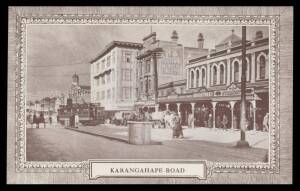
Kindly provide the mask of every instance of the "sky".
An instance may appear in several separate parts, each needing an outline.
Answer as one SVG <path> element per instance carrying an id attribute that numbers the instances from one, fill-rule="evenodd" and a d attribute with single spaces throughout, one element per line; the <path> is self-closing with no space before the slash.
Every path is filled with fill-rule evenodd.
<path id="1" fill-rule="evenodd" d="M 90 85 L 90 66 L 89 62 L 98 55 L 105 46 L 114 40 L 142 43 L 143 38 L 152 32 L 156 32 L 158 40 L 165 40 L 169 41 L 173 30 L 177 31 L 179 37 L 178 42 L 184 46 L 196 47 L 198 34 L 201 32 L 204 37 L 204 48 L 213 49 L 215 45 L 219 43 L 231 34 L 233 29 L 235 34 L 241 37 L 241 26 L 200 26 L 194 25 L 192 26 L 174 25 L 145 25 L 124 25 L 28 25 L 27 32 L 27 96 L 27 100 L 37 100 L 46 97 L 56 96 L 68 91 L 71 85 L 72 79 L 72 75 L 76 72 L 79 76 L 81 85 Z M 247 40 L 252 40 L 256 31 L 261 30 L 264 36 L 269 36 L 268 31 L 268 27 L 262 26 L 247 26 Z"/>

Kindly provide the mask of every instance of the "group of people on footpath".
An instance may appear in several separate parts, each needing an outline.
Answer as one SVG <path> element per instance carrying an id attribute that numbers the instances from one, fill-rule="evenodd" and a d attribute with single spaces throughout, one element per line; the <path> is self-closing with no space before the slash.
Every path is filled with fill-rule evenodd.
<path id="1" fill-rule="evenodd" d="M 202 113 L 200 112 L 195 113 L 195 117 L 191 111 L 188 115 L 187 123 L 189 128 L 194 128 L 196 123 L 198 126 L 203 127 L 213 128 L 213 115 L 209 112 L 205 112 L 208 111 L 204 109 Z M 240 123 L 239 125 L 239 121 L 240 119 L 235 115 L 233 115 L 233 121 L 232 119 L 233 124 L 231 124 L 230 120 L 231 120 L 226 113 L 220 113 L 216 115 L 215 127 L 220 129 L 224 129 L 224 130 L 233 128 L 234 129 L 239 129 Z M 266 113 L 262 118 L 261 120 L 257 119 L 255 124 L 256 130 L 259 130 L 268 132 L 269 130 L 269 113 Z M 250 130 L 254 128 L 254 120 L 253 116 L 251 116 L 245 120 L 247 120 L 247 129 Z"/>
<path id="2" fill-rule="evenodd" d="M 70 120 L 70 127 L 74 128 L 78 128 L 79 126 L 79 116 L 77 112 L 74 112 L 70 117 L 69 122 Z"/>
<path id="3" fill-rule="evenodd" d="M 40 112 L 38 116 L 36 112 L 35 111 L 33 115 L 29 114 L 27 117 L 27 121 L 30 125 L 31 123 L 31 128 L 40 128 L 40 124 L 43 124 L 43 127 L 46 128 L 46 120 L 44 116 L 44 113 L 42 112 Z M 49 116 L 48 121 L 51 126 L 52 123 L 52 118 L 53 117 Z"/>
<path id="4" fill-rule="evenodd" d="M 182 122 L 181 118 L 177 112 L 171 111 L 166 111 L 164 118 L 165 128 L 171 128 L 173 133 L 172 135 L 173 139 L 179 138 L 182 139 L 184 138 L 182 126 Z"/>
<path id="5" fill-rule="evenodd" d="M 158 128 L 168 128 L 172 129 L 172 134 L 173 138 L 184 138 L 183 133 L 182 126 L 182 122 L 181 118 L 177 112 L 171 111 L 165 111 L 159 112 L 159 116 L 160 117 L 156 118 L 152 115 L 156 112 L 142 111 L 143 110 L 140 111 L 132 112 L 124 114 L 123 112 L 120 124 L 121 125 L 127 126 L 128 121 L 140 121 L 149 122 L 149 121 L 153 122 L 152 128 L 153 127 L 158 126 Z M 116 120 L 114 116 L 113 116 L 111 121 L 110 118 L 109 118 L 104 121 L 111 123 L 112 123 Z M 159 121 L 159 124 L 155 123 Z"/>

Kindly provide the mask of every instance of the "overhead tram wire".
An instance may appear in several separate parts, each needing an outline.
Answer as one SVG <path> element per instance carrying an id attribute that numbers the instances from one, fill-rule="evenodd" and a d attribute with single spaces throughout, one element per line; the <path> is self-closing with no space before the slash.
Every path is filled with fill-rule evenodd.
<path id="1" fill-rule="evenodd" d="M 33 74 L 28 76 L 29 77 L 34 77 L 38 76 L 47 77 L 56 76 L 58 75 L 50 74 L 45 75 L 39 74 Z M 75 73 L 78 75 L 90 75 L 90 73 Z M 69 76 L 73 74 L 71 73 L 69 74 L 59 74 L 59 76 Z"/>
<path id="2" fill-rule="evenodd" d="M 64 64 L 50 65 L 32 65 L 34 66 L 27 65 L 27 67 L 37 68 L 42 67 L 57 67 L 66 66 L 79 65 L 83 65 L 86 63 L 77 63 L 73 64 Z"/>

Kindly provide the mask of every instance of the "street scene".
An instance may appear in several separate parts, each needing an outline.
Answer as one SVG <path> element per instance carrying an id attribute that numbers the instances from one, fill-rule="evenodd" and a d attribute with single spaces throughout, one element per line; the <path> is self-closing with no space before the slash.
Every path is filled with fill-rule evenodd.
<path id="1" fill-rule="evenodd" d="M 43 128 L 36 129 L 32 128 L 27 129 L 27 160 L 32 161 L 83 161 L 89 159 L 173 159 L 201 159 L 219 162 L 265 162 L 268 148 L 268 140 L 265 139 L 265 135 L 261 132 L 249 132 L 248 136 L 252 148 L 246 149 L 238 149 L 233 147 L 235 140 L 239 138 L 239 132 L 225 132 L 203 129 L 183 129 L 186 139 L 174 140 L 169 136 L 171 129 L 163 129 L 166 131 L 161 131 L 154 129 L 151 133 L 153 140 L 157 142 L 152 145 L 135 145 L 129 144 L 125 141 L 127 137 L 127 129 L 122 127 L 103 127 L 85 126 L 79 131 L 69 130 L 60 125 L 53 125 Z M 216 139 L 222 134 L 228 137 L 218 140 Z"/>
<path id="2" fill-rule="evenodd" d="M 50 25 L 44 26 L 28 26 L 28 49 L 26 117 L 26 161 L 84 161 L 90 159 L 199 159 L 217 162 L 268 162 L 269 144 L 269 47 L 268 26 L 189 26 L 151 25 L 139 26 L 115 25 L 79 26 L 65 25 L 55 27 Z"/>

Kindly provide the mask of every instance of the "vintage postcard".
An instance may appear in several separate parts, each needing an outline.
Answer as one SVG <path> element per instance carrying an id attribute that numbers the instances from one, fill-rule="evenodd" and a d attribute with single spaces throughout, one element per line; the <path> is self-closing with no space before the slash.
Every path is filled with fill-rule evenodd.
<path id="1" fill-rule="evenodd" d="M 9 7 L 8 117 L 7 179 L 10 184 L 32 184 L 49 183 L 53 184 L 124 183 L 153 183 L 230 184 L 234 183 L 257 184 L 292 183 L 292 81 L 293 7 L 111 7 Z"/>

